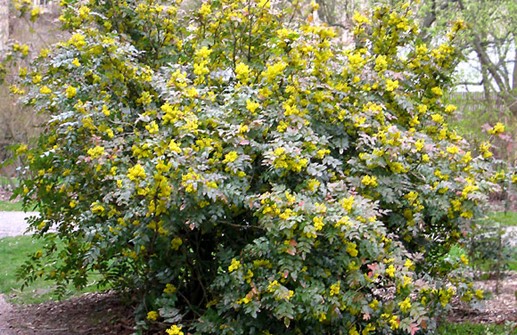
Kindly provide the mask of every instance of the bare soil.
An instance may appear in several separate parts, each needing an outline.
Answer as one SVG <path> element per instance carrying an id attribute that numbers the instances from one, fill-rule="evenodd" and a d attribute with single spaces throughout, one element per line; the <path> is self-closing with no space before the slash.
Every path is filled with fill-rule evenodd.
<path id="1" fill-rule="evenodd" d="M 21 306 L 13 306 L 6 303 L 4 299 L 0 297 L 0 335 L 128 335 L 133 333 L 134 326 L 133 321 L 133 307 L 126 304 L 115 294 L 111 293 L 90 293 L 64 301 Z"/>
<path id="2" fill-rule="evenodd" d="M 12 194 L 11 187 L 8 187 L 0 185 L 0 201 L 9 201 Z"/>
<path id="3" fill-rule="evenodd" d="M 452 311 L 447 319 L 454 322 L 489 323 L 502 324 L 506 322 L 517 322 L 517 272 L 507 272 L 505 277 L 499 280 L 488 280 L 476 282 L 477 286 L 485 291 L 489 298 L 482 305 L 480 309 L 475 309 L 463 304 L 458 304 L 454 306 Z"/>

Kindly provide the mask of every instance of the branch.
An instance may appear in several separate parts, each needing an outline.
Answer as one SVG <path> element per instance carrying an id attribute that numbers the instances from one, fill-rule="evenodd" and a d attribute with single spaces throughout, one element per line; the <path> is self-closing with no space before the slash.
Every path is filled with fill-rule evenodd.
<path id="1" fill-rule="evenodd" d="M 345 26 L 345 25 L 338 23 L 326 23 L 330 26 L 342 28 L 344 30 L 348 30 L 350 29 Z"/>
<path id="2" fill-rule="evenodd" d="M 477 85 L 475 86 L 483 85 L 484 81 L 482 80 L 481 80 L 478 82 L 464 81 L 456 83 L 456 85 Z"/>

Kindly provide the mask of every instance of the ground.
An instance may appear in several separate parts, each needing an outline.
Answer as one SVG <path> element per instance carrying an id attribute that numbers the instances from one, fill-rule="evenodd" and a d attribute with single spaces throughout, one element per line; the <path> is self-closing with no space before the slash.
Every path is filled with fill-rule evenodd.
<path id="1" fill-rule="evenodd" d="M 450 314 L 449 319 L 455 322 L 493 323 L 501 324 L 509 321 L 517 323 L 517 272 L 510 272 L 505 274 L 504 278 L 498 281 L 492 280 L 478 281 L 477 286 L 489 293 L 489 299 L 484 302 L 481 309 L 477 310 L 464 305 L 455 305 L 453 310 Z"/>
<path id="2" fill-rule="evenodd" d="M 128 335 L 133 333 L 133 315 L 132 307 L 125 303 L 112 292 L 106 293 L 90 293 L 61 302 L 48 302 L 40 304 L 24 306 L 14 306 L 7 304 L 4 299 L 0 297 L 0 335 Z"/>
<path id="3" fill-rule="evenodd" d="M 10 198 L 12 194 L 11 187 L 6 185 L 0 185 L 0 201 L 8 201 Z"/>
<path id="4" fill-rule="evenodd" d="M 41 304 L 25 306 L 11 306 L 0 297 L 0 335 L 130 335 L 134 325 L 132 321 L 132 307 L 125 303 L 114 294 L 109 293 L 92 293 L 60 302 L 49 302 Z M 485 302 L 483 308 L 476 310 L 460 305 L 455 306 L 449 317 L 450 321 L 478 323 L 503 323 L 507 321 L 517 322 L 517 273 L 508 273 L 506 277 L 499 282 L 499 295 L 493 293 L 491 298 Z M 494 292 L 497 284 L 495 280 L 479 281 L 477 284 L 489 291 Z"/>

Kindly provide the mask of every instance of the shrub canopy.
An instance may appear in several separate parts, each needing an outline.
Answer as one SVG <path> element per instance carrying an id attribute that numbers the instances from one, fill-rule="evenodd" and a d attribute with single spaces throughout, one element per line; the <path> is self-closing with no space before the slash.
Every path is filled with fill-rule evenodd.
<path id="1" fill-rule="evenodd" d="M 65 1 L 61 19 L 71 38 L 42 52 L 24 77 L 27 102 L 50 117 L 44 133 L 32 148 L 19 147 L 27 162 L 19 192 L 28 203 L 37 198 L 41 216 L 32 220 L 32 230 L 48 239 L 47 249 L 31 258 L 22 271 L 28 281 L 40 276 L 65 284 L 85 285 L 89 271 L 95 269 L 115 288 L 133 290 L 141 299 L 141 327 L 166 325 L 168 334 L 372 334 L 411 333 L 434 328 L 433 317 L 457 295 L 467 300 L 482 295 L 454 271 L 467 261 L 465 256 L 445 257 L 450 247 L 460 241 L 484 197 L 482 193 L 490 184 L 483 175 L 491 155 L 489 143 L 484 143 L 479 155 L 469 152 L 465 142 L 444 121 L 456 108 L 441 101 L 459 54 L 453 43 L 462 22 L 454 23 L 446 41 L 434 47 L 420 42 L 410 8 L 379 7 L 367 15 L 356 14 L 353 43 L 343 43 L 334 29 L 310 21 L 296 22 L 288 9 L 276 10 L 267 0 L 205 1 L 197 11 L 184 11 L 179 3 L 159 3 L 155 1 L 92 1 L 87 5 Z M 59 249 L 56 240 L 65 241 Z"/>

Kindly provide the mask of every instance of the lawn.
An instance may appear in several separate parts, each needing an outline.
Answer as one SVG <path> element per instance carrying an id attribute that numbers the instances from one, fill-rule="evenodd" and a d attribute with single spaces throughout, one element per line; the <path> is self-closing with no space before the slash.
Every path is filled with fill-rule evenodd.
<path id="1" fill-rule="evenodd" d="M 488 215 L 488 219 L 499 223 L 503 226 L 517 226 L 517 212 L 509 211 L 507 212 L 493 212 Z"/>
<path id="2" fill-rule="evenodd" d="M 0 201 L 0 211 L 23 211 L 23 207 L 21 202 L 2 201 Z"/>
<path id="3" fill-rule="evenodd" d="M 56 300 L 57 296 L 54 292 L 55 287 L 53 283 L 45 281 L 42 279 L 34 282 L 20 291 L 21 282 L 16 279 L 16 270 L 24 263 L 27 256 L 34 253 L 43 248 L 45 242 L 42 240 L 33 239 L 29 236 L 21 236 L 19 237 L 8 237 L 0 239 L 0 294 L 4 294 L 10 302 L 18 304 L 25 304 L 38 303 L 51 300 Z M 70 297 L 80 293 L 98 291 L 97 283 L 94 279 L 99 276 L 93 275 L 89 285 L 83 291 L 78 291 L 72 286 L 69 287 L 64 298 Z"/>
<path id="4" fill-rule="evenodd" d="M 517 334 L 517 330 L 515 329 L 515 325 L 510 324 L 506 325 L 481 324 L 461 323 L 445 323 L 439 327 L 437 331 L 437 335 L 513 335 Z"/>

